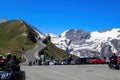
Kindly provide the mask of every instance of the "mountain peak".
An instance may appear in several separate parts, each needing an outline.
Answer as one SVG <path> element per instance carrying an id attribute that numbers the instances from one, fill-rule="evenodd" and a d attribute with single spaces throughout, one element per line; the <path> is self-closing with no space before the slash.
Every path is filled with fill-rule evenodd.
<path id="1" fill-rule="evenodd" d="M 41 37 L 40 36 L 36 31 L 38 30 L 34 31 L 36 30 L 30 26 L 25 22 L 22 20 L 10 20 L 12 21 L 8 21 L 0 24 L 0 40 L 1 38 L 0 42 L 1 46 L 0 44 L 0 51 L 4 52 L 8 52 L 17 53 L 14 51 L 18 51 L 21 47 L 23 47 L 27 50 L 32 48 L 35 47 L 35 44 L 37 40 L 35 40 L 39 37 L 37 36 Z"/>
<path id="2" fill-rule="evenodd" d="M 86 32 L 80 29 L 72 29 L 68 30 L 63 33 L 62 33 L 60 37 L 57 37 L 51 38 L 52 41 L 56 46 L 69 52 L 72 54 L 79 56 L 79 57 L 84 56 L 84 57 L 89 56 L 87 57 L 96 56 L 109 56 L 113 53 L 111 52 L 116 52 L 119 56 L 120 50 L 120 48 L 118 47 L 120 44 L 120 28 L 112 28 L 114 29 L 110 29 L 101 31 L 90 32 L 92 33 L 88 32 Z"/>
<path id="3" fill-rule="evenodd" d="M 72 29 L 68 30 L 61 34 L 61 36 L 71 40 L 72 41 L 84 39 L 88 39 L 90 35 L 89 33 L 84 31 L 80 29 Z"/>

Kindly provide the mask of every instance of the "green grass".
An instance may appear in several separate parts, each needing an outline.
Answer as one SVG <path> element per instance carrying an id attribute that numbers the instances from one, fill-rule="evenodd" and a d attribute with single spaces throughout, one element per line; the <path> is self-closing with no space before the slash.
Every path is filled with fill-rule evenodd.
<path id="1" fill-rule="evenodd" d="M 66 52 L 63 50 L 57 47 L 52 43 L 51 44 L 50 37 L 46 37 L 46 39 L 42 42 L 46 44 L 46 48 L 38 53 L 40 54 L 44 53 L 45 54 L 47 59 L 51 59 L 51 56 L 53 56 L 53 59 L 57 59 L 57 60 L 66 58 L 68 56 Z"/>
<path id="2" fill-rule="evenodd" d="M 25 24 L 24 23 L 23 21 L 19 20 L 12 20 L 14 21 L 10 21 L 3 23 L 0 24 L 0 51 L 2 54 L 6 54 L 8 52 L 13 53 L 15 55 L 20 56 L 20 54 L 16 53 L 16 51 L 21 49 L 22 47 L 26 49 L 27 50 L 28 50 L 34 47 L 36 45 L 28 38 L 27 37 L 25 34 L 29 32 L 31 30 L 32 30 L 30 27 Z"/>

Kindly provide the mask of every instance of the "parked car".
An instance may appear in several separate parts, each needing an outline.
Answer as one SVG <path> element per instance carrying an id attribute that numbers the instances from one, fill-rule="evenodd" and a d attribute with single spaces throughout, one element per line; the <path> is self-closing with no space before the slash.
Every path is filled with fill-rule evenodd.
<path id="1" fill-rule="evenodd" d="M 61 64 L 60 60 L 51 60 L 53 61 L 49 61 L 49 65 L 61 65 Z"/>
<path id="2" fill-rule="evenodd" d="M 98 57 L 88 57 L 86 58 L 78 58 L 75 60 L 75 64 L 90 64 L 89 61 L 93 59 L 96 59 Z"/>
<path id="3" fill-rule="evenodd" d="M 62 60 L 59 62 L 63 65 L 67 65 L 68 64 L 66 59 Z"/>
<path id="4" fill-rule="evenodd" d="M 92 64 L 105 64 L 106 62 L 107 61 L 99 58 L 97 58 L 89 60 L 89 63 Z"/>
<path id="5" fill-rule="evenodd" d="M 88 61 L 99 58 L 97 57 L 89 57 L 87 58 L 86 59 L 86 64 L 90 64 L 90 62 Z"/>
<path id="6" fill-rule="evenodd" d="M 117 58 L 117 62 L 120 66 L 120 57 Z"/>

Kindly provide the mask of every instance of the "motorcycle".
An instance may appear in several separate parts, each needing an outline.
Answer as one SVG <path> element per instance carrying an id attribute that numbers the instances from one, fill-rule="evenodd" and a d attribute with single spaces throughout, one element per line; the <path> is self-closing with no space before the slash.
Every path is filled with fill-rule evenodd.
<path id="1" fill-rule="evenodd" d="M 26 78 L 25 71 L 18 71 L 12 72 L 0 71 L 0 80 L 25 80 Z"/>
<path id="2" fill-rule="evenodd" d="M 114 60 L 111 60 L 108 65 L 109 65 L 110 70 L 111 69 L 118 70 L 120 69 L 120 67 L 117 63 L 116 64 Z"/>
<path id="3" fill-rule="evenodd" d="M 10 61 L 9 63 L 9 61 L 7 62 L 6 63 L 3 67 L 3 69 L 4 70 L 0 71 L 0 80 L 25 80 L 26 78 L 25 71 L 21 71 L 20 68 L 20 67 L 19 63 L 15 63 Z"/>

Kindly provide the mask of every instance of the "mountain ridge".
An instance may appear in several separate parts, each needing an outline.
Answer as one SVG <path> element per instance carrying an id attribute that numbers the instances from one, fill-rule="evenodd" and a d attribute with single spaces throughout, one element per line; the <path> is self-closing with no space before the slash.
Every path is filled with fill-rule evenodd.
<path id="1" fill-rule="evenodd" d="M 17 52 L 19 52 L 21 48 L 25 48 L 27 50 L 32 48 L 36 45 L 33 43 L 36 43 L 35 37 L 37 36 L 37 33 L 29 26 L 23 21 L 21 20 L 10 20 L 12 21 L 3 22 L 5 23 L 0 23 L 0 40 L 1 38 L 0 42 L 1 46 L 0 44 L 0 49 L 1 53 L 5 53 L 10 52 L 14 54 Z"/>
<path id="2" fill-rule="evenodd" d="M 57 36 L 57 35 L 55 36 L 51 34 L 50 33 L 51 37 L 51 40 L 53 43 L 54 44 L 58 47 L 71 53 L 72 54 L 76 55 L 80 57 L 87 57 L 98 56 L 102 57 L 104 56 L 108 57 L 112 55 L 112 53 L 117 53 L 115 54 L 120 55 L 119 44 L 120 46 L 120 28 L 114 28 L 112 29 L 105 30 L 90 32 L 86 32 L 82 30 L 78 29 L 71 29 L 66 31 L 61 34 L 63 35 Z"/>
<path id="3" fill-rule="evenodd" d="M 60 35 L 52 34 L 54 33 L 49 34 L 51 37 L 51 41 L 53 44 L 51 44 L 51 48 L 54 43 L 55 46 L 66 51 L 66 53 L 68 53 L 81 57 L 97 57 L 95 56 L 103 57 L 107 57 L 111 56 L 113 52 L 117 54 L 118 55 L 120 55 L 120 28 L 115 28 L 111 29 L 105 30 L 91 32 L 87 32 L 83 30 L 79 29 L 73 29 L 67 30 L 61 34 Z M 11 20 L 13 21 L 9 21 L 2 23 L 0 23 L 0 50 L 2 53 L 11 52 L 16 53 L 14 52 L 17 49 L 21 49 L 19 48 L 24 47 L 27 49 L 29 49 L 33 48 L 33 47 L 37 41 L 37 39 L 40 40 L 44 40 L 46 36 L 46 34 L 42 33 L 36 28 L 33 26 L 22 20 Z M 21 46 L 16 48 L 13 47 L 11 47 L 11 45 L 13 46 L 19 43 L 20 43 Z M 28 48 L 25 47 L 27 47 L 28 46 L 23 46 L 22 44 L 26 44 L 29 45 Z M 26 39 L 22 39 L 25 37 L 26 37 Z M 3 45 L 2 43 L 7 43 Z M 31 44 L 33 46 L 30 46 Z M 14 50 L 14 51 L 12 50 L 14 48 Z M 30 45 L 29 43 L 30 41 Z M 12 49 L 10 50 L 8 49 Z M 48 50 L 47 48 L 46 50 Z M 4 42 L 5 41 L 7 42 Z M 15 44 L 12 44 L 13 43 Z M 5 48 L 7 49 L 4 49 Z M 50 58 L 50 55 L 49 56 Z"/>

